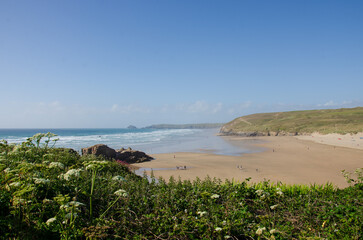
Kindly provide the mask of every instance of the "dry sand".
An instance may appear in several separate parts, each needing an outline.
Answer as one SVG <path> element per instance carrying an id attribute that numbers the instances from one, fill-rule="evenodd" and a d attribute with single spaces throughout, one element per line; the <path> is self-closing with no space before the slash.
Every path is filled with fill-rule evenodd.
<path id="1" fill-rule="evenodd" d="M 353 134 L 347 134 L 343 135 L 337 134 L 328 134 L 324 135 L 317 133 L 313 133 L 313 134 L 305 136 L 297 136 L 298 139 L 314 141 L 315 142 L 329 145 L 345 147 L 359 149 L 363 150 L 363 133 Z"/>
<path id="2" fill-rule="evenodd" d="M 241 156 L 232 156 L 218 155 L 206 153 L 179 153 L 157 154 L 151 155 L 156 159 L 149 162 L 134 164 L 135 166 L 143 168 L 152 168 L 155 177 L 162 177 L 167 180 L 172 176 L 178 180 L 179 176 L 182 180 L 190 179 L 191 180 L 198 178 L 203 179 L 207 176 L 238 181 L 242 181 L 247 178 L 251 177 L 251 182 L 258 182 L 268 179 L 275 183 L 279 181 L 289 184 L 324 184 L 329 182 L 338 187 L 347 187 L 348 185 L 340 172 L 344 169 L 353 173 L 356 168 L 363 168 L 363 150 L 322 144 L 304 140 L 293 137 L 258 137 L 257 139 L 263 141 L 257 145 L 264 148 L 264 151 L 258 153 L 244 154 Z M 245 144 L 240 137 L 223 137 L 234 145 Z M 175 166 L 186 166 L 187 170 L 177 170 Z M 150 170 L 145 172 L 150 175 Z"/>

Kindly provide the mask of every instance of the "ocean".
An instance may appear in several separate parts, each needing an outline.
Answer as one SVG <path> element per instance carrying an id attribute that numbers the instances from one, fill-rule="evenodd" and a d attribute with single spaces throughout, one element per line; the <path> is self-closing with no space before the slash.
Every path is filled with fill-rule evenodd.
<path id="1" fill-rule="evenodd" d="M 217 154 L 238 156 L 239 155 L 256 151 L 256 149 L 250 149 L 247 144 L 246 147 L 236 146 L 216 135 L 220 129 L 118 129 L 105 128 L 101 129 L 0 129 L 0 140 L 4 139 L 11 143 L 20 143 L 25 141 L 30 137 L 37 133 L 45 133 L 49 132 L 59 135 L 55 138 L 59 138 L 55 146 L 60 147 L 72 148 L 80 153 L 82 148 L 92 146 L 96 144 L 105 144 L 114 149 L 126 148 L 130 147 L 135 150 L 143 151 L 149 154 L 180 152 L 207 152 Z"/>

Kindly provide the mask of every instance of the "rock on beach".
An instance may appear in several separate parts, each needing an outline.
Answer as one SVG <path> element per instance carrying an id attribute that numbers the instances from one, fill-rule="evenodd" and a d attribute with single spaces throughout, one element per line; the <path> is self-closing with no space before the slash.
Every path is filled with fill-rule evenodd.
<path id="1" fill-rule="evenodd" d="M 82 149 L 82 155 L 85 155 L 90 154 L 98 156 L 102 156 L 107 159 L 113 159 L 122 161 L 130 164 L 133 163 L 138 163 L 152 160 L 153 158 L 145 153 L 141 151 L 133 150 L 130 148 L 126 149 L 122 148 L 120 150 L 116 150 L 111 148 L 106 145 L 102 144 L 98 144 L 84 149 Z"/>

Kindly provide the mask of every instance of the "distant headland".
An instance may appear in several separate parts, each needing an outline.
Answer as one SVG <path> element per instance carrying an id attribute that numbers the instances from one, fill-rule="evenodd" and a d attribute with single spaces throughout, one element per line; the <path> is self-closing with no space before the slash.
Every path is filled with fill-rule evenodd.
<path id="1" fill-rule="evenodd" d="M 199 124 L 161 124 L 151 125 L 144 128 L 155 129 L 204 129 L 215 128 L 219 128 L 223 126 L 223 123 L 203 123 Z"/>
<path id="2" fill-rule="evenodd" d="M 281 136 L 288 135 L 292 136 L 297 135 L 307 135 L 316 132 L 323 134 L 337 133 L 342 134 L 355 134 L 363 131 L 363 107 L 357 107 L 355 108 L 329 109 L 321 110 L 313 110 L 266 113 L 261 113 L 244 116 L 237 118 L 230 122 L 222 126 L 220 131 L 221 135 L 254 136 Z"/>

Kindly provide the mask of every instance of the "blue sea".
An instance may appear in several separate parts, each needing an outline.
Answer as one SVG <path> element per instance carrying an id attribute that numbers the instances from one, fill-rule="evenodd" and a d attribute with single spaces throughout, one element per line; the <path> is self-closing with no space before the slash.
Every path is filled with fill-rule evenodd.
<path id="1" fill-rule="evenodd" d="M 135 150 L 143 151 L 149 154 L 180 152 L 206 152 L 225 155 L 233 155 L 237 156 L 242 154 L 256 151 L 256 149 L 252 149 L 246 145 L 246 147 L 237 146 L 217 135 L 220 129 L 116 129 L 106 128 L 104 129 L 0 129 L 0 140 L 4 139 L 11 143 L 20 143 L 25 141 L 30 137 L 37 133 L 45 133 L 49 132 L 59 135 L 55 138 L 59 138 L 55 146 L 60 147 L 72 148 L 80 152 L 82 148 L 92 146 L 96 144 L 105 144 L 114 149 L 126 148 L 130 147 Z"/>

